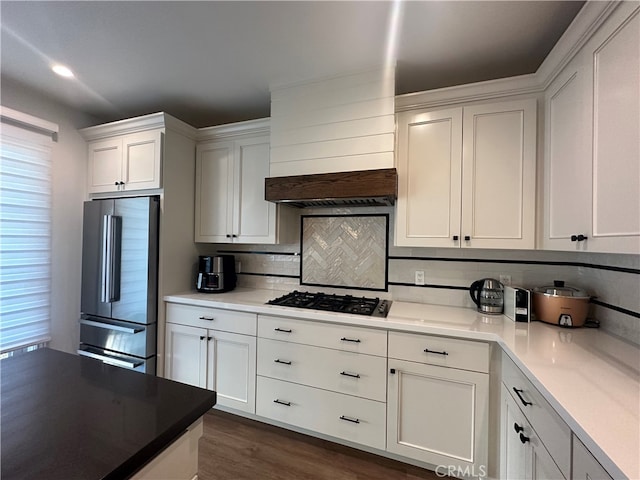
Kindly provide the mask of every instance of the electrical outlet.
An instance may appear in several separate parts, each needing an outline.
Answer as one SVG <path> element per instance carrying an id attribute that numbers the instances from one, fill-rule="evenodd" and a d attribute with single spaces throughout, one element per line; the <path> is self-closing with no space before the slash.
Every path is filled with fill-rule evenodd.
<path id="1" fill-rule="evenodd" d="M 241 271 L 241 261 L 238 260 L 236 263 L 236 273 L 240 273 Z"/>
<path id="2" fill-rule="evenodd" d="M 415 274 L 415 284 L 418 285 L 423 285 L 425 284 L 425 280 L 424 271 L 416 271 Z"/>
<path id="3" fill-rule="evenodd" d="M 499 279 L 502 284 L 506 286 L 511 286 L 511 275 L 507 275 L 505 274 L 499 276 Z"/>

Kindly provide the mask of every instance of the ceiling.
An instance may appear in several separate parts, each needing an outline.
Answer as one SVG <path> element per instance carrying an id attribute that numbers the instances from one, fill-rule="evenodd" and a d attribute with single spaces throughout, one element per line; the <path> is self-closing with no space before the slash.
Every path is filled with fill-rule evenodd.
<path id="1" fill-rule="evenodd" d="M 270 87 L 357 71 L 385 64 L 390 59 L 396 62 L 396 94 L 400 94 L 535 72 L 538 67 L 585 2 L 571 1 L 220 1 L 185 2 L 181 1 L 80 1 L 0 1 L 2 78 L 18 82 L 105 122 L 163 110 L 197 127 L 269 116 Z M 49 68 L 53 62 L 64 63 L 76 73 L 73 81 L 56 76 Z M 393 26 L 394 11 L 397 15 L 396 35 Z"/>

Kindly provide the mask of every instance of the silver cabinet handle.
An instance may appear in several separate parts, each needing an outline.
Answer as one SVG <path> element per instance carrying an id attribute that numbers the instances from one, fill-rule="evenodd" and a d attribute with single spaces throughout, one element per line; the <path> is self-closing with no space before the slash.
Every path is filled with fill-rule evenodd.
<path id="1" fill-rule="evenodd" d="M 141 327 L 139 328 L 127 327 L 100 322 L 95 321 L 93 320 L 81 319 L 79 323 L 84 325 L 91 326 L 108 330 L 113 330 L 122 332 L 127 333 L 134 334 L 145 331 L 145 329 Z"/>
<path id="2" fill-rule="evenodd" d="M 137 362 L 129 362 L 124 360 L 116 359 L 83 350 L 79 350 L 76 352 L 80 355 L 102 361 L 103 363 L 115 366 L 127 368 L 132 370 L 136 368 L 144 363 L 143 361 Z"/>

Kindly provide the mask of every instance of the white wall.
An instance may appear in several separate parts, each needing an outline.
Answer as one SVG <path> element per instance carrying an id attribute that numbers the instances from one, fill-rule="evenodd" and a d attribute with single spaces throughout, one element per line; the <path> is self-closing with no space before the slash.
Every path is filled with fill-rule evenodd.
<path id="1" fill-rule="evenodd" d="M 82 204 L 86 197 L 86 143 L 76 129 L 99 123 L 97 119 L 78 113 L 16 83 L 3 78 L 1 84 L 0 103 L 4 106 L 59 124 L 58 142 L 53 144 L 52 155 L 52 204 L 53 208 L 52 239 L 52 286 L 51 309 L 52 335 L 51 348 L 72 353 L 77 350 L 79 335 L 78 321 L 80 310 L 82 229 Z"/>

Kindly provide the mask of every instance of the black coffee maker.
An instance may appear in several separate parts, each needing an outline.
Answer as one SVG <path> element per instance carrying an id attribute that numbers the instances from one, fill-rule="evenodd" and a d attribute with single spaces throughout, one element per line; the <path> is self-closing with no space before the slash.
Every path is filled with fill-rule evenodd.
<path id="1" fill-rule="evenodd" d="M 235 270 L 235 259 L 233 255 L 218 255 L 214 256 L 199 256 L 199 266 L 196 285 L 197 291 L 208 293 L 215 293 L 226 292 L 232 290 L 236 287 L 237 278 Z"/>

